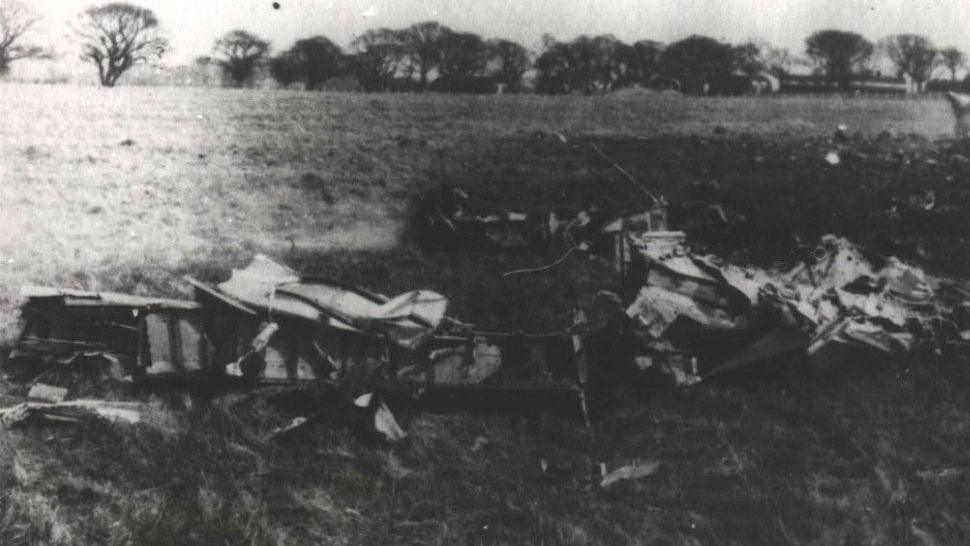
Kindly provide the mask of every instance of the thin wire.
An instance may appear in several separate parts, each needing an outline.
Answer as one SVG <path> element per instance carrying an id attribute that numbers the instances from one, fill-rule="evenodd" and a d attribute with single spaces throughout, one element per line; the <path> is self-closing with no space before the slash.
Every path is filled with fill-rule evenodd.
<path id="1" fill-rule="evenodd" d="M 536 273 L 548 270 L 560 264 L 568 258 L 578 247 L 572 247 L 556 261 L 543 267 L 531 269 L 523 269 L 510 271 L 502 274 L 504 279 L 513 275 L 529 273 Z"/>
<path id="2" fill-rule="evenodd" d="M 600 157 L 609 163 L 639 189 L 653 201 L 653 203 L 658 203 L 659 201 L 656 196 L 655 196 L 650 192 L 627 171 L 621 166 L 612 160 L 594 143 L 590 142 L 589 145 Z"/>

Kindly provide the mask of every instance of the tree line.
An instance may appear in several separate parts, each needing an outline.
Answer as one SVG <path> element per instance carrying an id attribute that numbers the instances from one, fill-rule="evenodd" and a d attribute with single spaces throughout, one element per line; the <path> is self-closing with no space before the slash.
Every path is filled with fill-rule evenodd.
<path id="1" fill-rule="evenodd" d="M 788 75 L 796 64 L 808 65 L 812 73 L 831 82 L 839 90 L 849 90 L 854 79 L 878 74 L 875 63 L 884 59 L 894 67 L 896 77 L 909 77 L 921 91 L 937 69 L 945 70 L 953 82 L 966 64 L 966 55 L 956 47 L 938 48 L 927 37 L 915 34 L 895 34 L 875 43 L 856 33 L 833 29 L 816 31 L 805 40 L 805 57 L 797 58 L 764 42 L 751 41 L 735 45 L 697 34 L 669 44 L 644 39 L 629 45 L 612 35 L 584 36 L 561 42 L 546 34 L 539 51 L 533 52 L 519 44 L 502 38 L 486 39 L 476 33 L 457 31 L 435 21 L 425 21 L 400 29 L 378 28 L 365 31 L 344 49 L 323 35 L 299 39 L 288 49 L 273 55 L 269 41 L 240 28 L 215 39 L 211 53 L 196 60 L 199 65 L 218 65 L 228 85 L 240 87 L 250 84 L 261 70 L 285 88 L 298 84 L 311 91 L 337 75 L 353 75 L 364 91 L 402 91 L 489 92 L 500 86 L 510 92 L 522 92 L 524 74 L 535 71 L 534 91 L 542 94 L 599 93 L 630 86 L 671 87 L 690 93 L 714 92 L 740 78 L 769 74 L 778 78 Z M 132 66 L 162 57 L 170 46 L 153 11 L 125 2 L 113 2 L 84 9 L 73 29 L 81 47 L 81 58 L 95 67 L 101 86 L 112 87 Z M 38 17 L 20 0 L 0 0 L 0 76 L 18 59 L 50 57 L 50 52 L 25 40 Z"/>

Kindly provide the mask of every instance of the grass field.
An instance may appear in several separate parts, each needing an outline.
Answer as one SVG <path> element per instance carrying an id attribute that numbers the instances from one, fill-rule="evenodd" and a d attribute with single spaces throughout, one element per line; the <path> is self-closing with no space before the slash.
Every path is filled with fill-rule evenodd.
<path id="1" fill-rule="evenodd" d="M 601 265 L 576 259 L 548 276 L 503 285 L 501 271 L 547 262 L 549 256 L 422 253 L 399 242 L 410 197 L 443 181 L 463 187 L 484 201 L 521 209 L 592 203 L 613 208 L 636 205 L 642 196 L 585 146 L 594 141 L 640 180 L 676 204 L 698 200 L 720 203 L 745 220 L 726 232 L 695 226 L 690 235 L 709 249 L 757 263 L 782 259 L 792 243 L 832 231 L 951 273 L 970 267 L 966 244 L 970 145 L 947 138 L 953 122 L 943 100 L 802 97 L 713 99 L 633 93 L 606 97 L 466 97 L 136 88 L 112 89 L 0 85 L 0 339 L 16 334 L 16 291 L 24 282 L 185 295 L 184 272 L 214 281 L 262 251 L 311 273 L 342 277 L 386 292 L 427 287 L 450 295 L 457 316 L 495 327 L 542 330 L 602 288 L 620 289 Z M 266 443 L 262 434 L 287 416 L 242 399 L 176 411 L 167 396 L 143 395 L 154 407 L 149 425 L 135 430 L 96 423 L 76 429 L 45 427 L 0 432 L 0 543 L 263 544 L 958 544 L 970 541 L 969 374 L 965 363 L 930 355 L 918 362 L 893 362 L 865 374 L 816 377 L 731 388 L 711 386 L 680 393 L 637 393 L 589 431 L 561 418 L 482 415 L 432 416 L 400 410 L 411 440 L 394 448 L 371 445 L 339 421 L 315 426 L 295 444 Z M 599 460 L 614 466 L 639 458 L 662 461 L 658 475 L 608 493 L 592 490 L 574 476 L 551 482 L 539 476 L 539 458 L 564 461 L 577 470 Z M 928 218 L 886 215 L 908 195 L 931 188 L 956 211 Z M 13 401 L 23 387 L 5 386 L 0 401 Z M 848 141 L 832 141 L 838 124 L 849 125 Z M 833 149 L 844 159 L 837 168 L 821 161 Z"/>
<path id="2" fill-rule="evenodd" d="M 0 338 L 9 338 L 13 291 L 23 282 L 80 282 L 92 287 L 123 282 L 120 275 L 139 275 L 139 271 L 180 269 L 213 256 L 240 257 L 258 250 L 277 252 L 295 245 L 300 248 L 379 248 L 394 244 L 408 197 L 418 189 L 442 182 L 489 181 L 500 187 L 539 177 L 585 178 L 608 172 L 602 164 L 574 156 L 562 162 L 563 150 L 537 155 L 534 137 L 553 133 L 627 139 L 673 135 L 708 134 L 719 125 L 731 131 L 794 138 L 827 135 L 840 123 L 872 135 L 888 129 L 938 136 L 950 130 L 949 114 L 943 101 L 791 98 L 767 99 L 687 99 L 673 95 L 632 95 L 617 97 L 469 97 L 356 95 L 220 90 L 129 88 L 113 90 L 49 86 L 0 85 L 3 123 L 0 127 L 0 252 L 6 263 L 0 274 L 0 311 L 6 319 Z M 300 179 L 307 173 L 318 176 L 305 185 Z M 332 205 L 319 198 L 324 192 L 332 197 Z"/>

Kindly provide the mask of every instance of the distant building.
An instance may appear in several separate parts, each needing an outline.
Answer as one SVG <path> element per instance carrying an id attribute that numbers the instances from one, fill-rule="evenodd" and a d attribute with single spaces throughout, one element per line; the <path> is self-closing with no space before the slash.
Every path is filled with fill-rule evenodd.
<path id="1" fill-rule="evenodd" d="M 916 92 L 916 86 L 914 82 L 905 78 L 897 78 L 882 76 L 873 75 L 858 77 L 850 81 L 849 91 L 867 94 L 879 94 L 902 95 Z M 821 75 L 788 75 L 780 79 L 780 92 L 791 94 L 814 93 L 841 93 L 837 82 Z"/>
<path id="2" fill-rule="evenodd" d="M 453 93 L 474 94 L 494 94 L 498 93 L 498 87 L 497 83 L 494 79 L 487 77 L 461 77 L 443 76 L 437 78 L 430 83 L 429 90 L 435 92 Z"/>
<path id="3" fill-rule="evenodd" d="M 705 83 L 704 94 L 733 96 L 752 95 L 765 95 L 780 92 L 780 83 L 777 77 L 767 72 L 752 74 L 736 71 L 715 76 Z"/>

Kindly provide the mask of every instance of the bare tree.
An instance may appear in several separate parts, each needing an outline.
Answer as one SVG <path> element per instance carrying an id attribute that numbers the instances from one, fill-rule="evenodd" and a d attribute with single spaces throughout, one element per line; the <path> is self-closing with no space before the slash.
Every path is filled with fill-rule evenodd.
<path id="1" fill-rule="evenodd" d="M 734 68 L 749 76 L 753 76 L 761 73 L 767 70 L 767 66 L 764 59 L 762 45 L 753 41 L 749 41 L 732 47 L 732 51 Z"/>
<path id="2" fill-rule="evenodd" d="M 929 78 L 936 63 L 938 53 L 929 39 L 921 35 L 909 34 L 896 34 L 886 38 L 881 42 L 881 47 L 892 62 L 900 75 L 906 74 L 917 84 L 917 88 L 921 91 Z"/>
<path id="3" fill-rule="evenodd" d="M 105 87 L 113 87 L 124 73 L 137 63 L 145 62 L 154 57 L 161 57 L 168 45 L 167 40 L 161 36 L 157 17 L 151 10 L 126 3 L 111 3 L 89 8 L 82 13 L 80 24 L 77 30 L 83 41 L 81 58 L 94 64 L 97 68 L 101 85 Z"/>
<path id="4" fill-rule="evenodd" d="M 761 44 L 761 52 L 762 60 L 767 71 L 773 75 L 780 78 L 786 76 L 791 70 L 793 65 L 797 64 L 797 60 L 793 59 L 788 49 L 775 47 L 765 42 L 755 42 Z"/>
<path id="5" fill-rule="evenodd" d="M 952 83 L 957 81 L 957 71 L 965 67 L 966 63 L 966 57 L 963 51 L 955 47 L 950 47 L 940 50 L 939 63 L 949 71 Z"/>
<path id="6" fill-rule="evenodd" d="M 0 77 L 9 71 L 11 63 L 18 60 L 30 58 L 39 58 L 48 56 L 41 47 L 22 43 L 23 37 L 39 19 L 30 7 L 16 0 L 0 0 Z"/>
<path id="7" fill-rule="evenodd" d="M 444 36 L 451 30 L 435 21 L 427 21 L 415 24 L 402 32 L 403 43 L 407 54 L 407 58 L 412 70 L 418 74 L 421 90 L 427 89 L 429 72 L 439 67 L 441 58 L 441 43 Z"/>
<path id="8" fill-rule="evenodd" d="M 247 31 L 238 29 L 226 34 L 216 41 L 213 49 L 216 62 L 220 65 L 233 87 L 241 87 L 251 80 L 257 69 L 264 61 L 270 49 L 270 43 Z"/>
<path id="9" fill-rule="evenodd" d="M 494 75 L 499 82 L 505 84 L 510 91 L 518 91 L 521 87 L 522 75 L 532 66 L 527 49 L 516 42 L 502 39 L 493 39 L 486 43 L 488 55 L 494 68 Z"/>
<path id="10" fill-rule="evenodd" d="M 749 75 L 754 75 L 767 72 L 779 78 L 787 75 L 796 61 L 791 56 L 787 49 L 776 47 L 766 40 L 754 39 L 734 47 L 735 63 L 735 68 Z"/>
<path id="11" fill-rule="evenodd" d="M 351 47 L 354 51 L 352 57 L 351 64 L 363 88 L 368 91 L 386 91 L 401 67 L 405 53 L 400 32 L 387 28 L 377 28 L 366 31 L 351 42 Z"/>
<path id="12" fill-rule="evenodd" d="M 806 39 L 806 53 L 815 62 L 817 67 L 831 80 L 837 83 L 840 90 L 849 90 L 853 74 L 863 69 L 873 52 L 873 44 L 857 33 L 837 30 L 822 30 L 814 33 Z"/>

